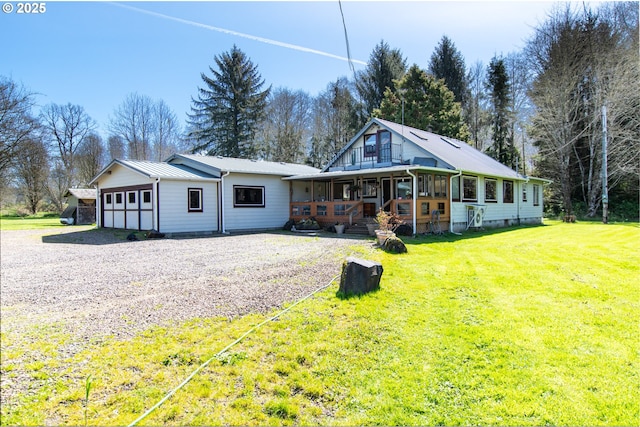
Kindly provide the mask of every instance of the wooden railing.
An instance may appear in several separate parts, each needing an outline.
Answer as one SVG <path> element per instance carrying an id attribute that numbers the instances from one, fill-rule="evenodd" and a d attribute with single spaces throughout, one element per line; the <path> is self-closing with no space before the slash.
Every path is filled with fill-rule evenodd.
<path id="1" fill-rule="evenodd" d="M 297 221 L 311 217 L 315 218 L 321 225 L 325 226 L 337 223 L 352 224 L 364 219 L 362 201 L 333 201 L 329 202 L 290 202 L 290 218 Z M 430 224 L 436 216 L 440 222 L 446 223 L 450 220 L 449 203 L 447 199 L 419 198 L 417 202 L 416 223 L 420 225 Z M 391 199 L 382 208 L 397 214 L 404 223 L 411 225 L 413 221 L 413 200 L 399 199 Z M 434 211 L 439 212 L 434 216 Z"/>

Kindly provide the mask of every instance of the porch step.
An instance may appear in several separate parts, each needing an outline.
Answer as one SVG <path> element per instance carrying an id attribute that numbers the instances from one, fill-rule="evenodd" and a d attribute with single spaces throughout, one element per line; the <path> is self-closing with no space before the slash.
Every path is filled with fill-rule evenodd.
<path id="1" fill-rule="evenodd" d="M 367 224 L 355 224 L 345 227 L 345 234 L 360 235 L 369 235 L 368 229 L 366 225 Z"/>

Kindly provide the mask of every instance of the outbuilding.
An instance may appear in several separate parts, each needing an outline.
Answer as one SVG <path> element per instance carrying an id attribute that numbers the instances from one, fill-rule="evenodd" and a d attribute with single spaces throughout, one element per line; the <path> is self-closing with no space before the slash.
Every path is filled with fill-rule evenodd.
<path id="1" fill-rule="evenodd" d="M 96 222 L 96 190 L 89 188 L 70 188 L 63 195 L 66 199 L 67 206 L 60 216 L 60 222 L 67 225 L 80 224 L 78 225 L 92 224 Z"/>

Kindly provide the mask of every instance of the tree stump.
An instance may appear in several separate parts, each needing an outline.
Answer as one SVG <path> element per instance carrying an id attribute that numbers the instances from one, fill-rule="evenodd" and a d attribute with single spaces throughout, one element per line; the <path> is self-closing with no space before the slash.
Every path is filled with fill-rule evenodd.
<path id="1" fill-rule="evenodd" d="M 353 295 L 361 295 L 379 289 L 379 285 L 383 269 L 382 264 L 375 262 L 352 257 L 348 257 L 343 264 L 339 293 L 346 296 Z"/>

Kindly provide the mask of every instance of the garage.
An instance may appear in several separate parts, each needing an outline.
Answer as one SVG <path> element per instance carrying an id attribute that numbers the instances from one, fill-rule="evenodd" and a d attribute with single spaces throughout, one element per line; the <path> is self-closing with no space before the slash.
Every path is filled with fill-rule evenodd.
<path id="1" fill-rule="evenodd" d="M 103 226 L 107 228 L 118 228 L 136 230 L 153 230 L 153 194 L 152 183 L 148 185 L 103 189 L 101 193 L 103 210 L 102 211 L 103 216 L 102 221 Z"/>

